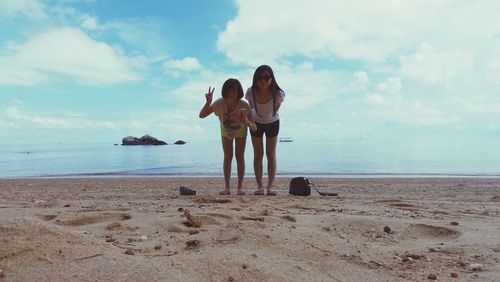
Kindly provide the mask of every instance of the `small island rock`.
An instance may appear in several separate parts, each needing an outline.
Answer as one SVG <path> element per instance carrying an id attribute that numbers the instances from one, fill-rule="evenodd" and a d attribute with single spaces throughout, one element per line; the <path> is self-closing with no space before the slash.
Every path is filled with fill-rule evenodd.
<path id="1" fill-rule="evenodd" d="M 182 140 L 179 140 L 177 141 L 173 144 L 180 145 L 186 144 L 186 142 Z"/>
<path id="2" fill-rule="evenodd" d="M 167 145 L 167 143 L 154 137 L 151 136 L 147 134 L 139 138 L 132 136 L 128 136 L 123 138 L 122 141 L 122 145 Z"/>

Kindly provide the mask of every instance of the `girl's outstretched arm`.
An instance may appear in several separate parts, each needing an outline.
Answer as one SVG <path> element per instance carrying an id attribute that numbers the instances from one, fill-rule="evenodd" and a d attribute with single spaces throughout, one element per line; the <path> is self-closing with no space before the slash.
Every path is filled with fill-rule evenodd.
<path id="1" fill-rule="evenodd" d="M 204 118 L 213 113 L 213 109 L 211 106 L 212 101 L 213 97 L 213 93 L 215 89 L 216 88 L 211 89 L 213 88 L 209 87 L 208 92 L 205 94 L 206 102 L 200 111 L 199 116 L 200 118 Z"/>

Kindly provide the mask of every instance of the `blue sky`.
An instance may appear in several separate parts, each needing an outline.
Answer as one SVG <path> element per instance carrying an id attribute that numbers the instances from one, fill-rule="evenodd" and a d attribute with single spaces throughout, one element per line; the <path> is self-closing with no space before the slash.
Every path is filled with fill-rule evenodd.
<path id="1" fill-rule="evenodd" d="M 451 0 L 396 1 L 386 0 L 363 1 L 299 0 L 256 1 L 230 0 L 197 1 L 39 0 L 0 0 L 0 143 L 78 142 L 97 141 L 118 143 L 125 135 L 141 136 L 147 133 L 166 141 L 219 138 L 218 121 L 214 116 L 201 120 L 197 117 L 209 85 L 215 87 L 217 96 L 225 79 L 232 77 L 239 79 L 245 89 L 250 86 L 254 69 L 262 63 L 273 67 L 278 82 L 287 95 L 281 110 L 281 135 L 297 138 L 428 138 L 500 138 L 500 0 L 471 1 Z"/>

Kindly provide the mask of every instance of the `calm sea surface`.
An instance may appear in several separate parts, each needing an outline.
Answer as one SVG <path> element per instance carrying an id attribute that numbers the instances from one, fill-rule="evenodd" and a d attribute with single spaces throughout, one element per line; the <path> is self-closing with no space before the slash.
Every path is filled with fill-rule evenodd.
<path id="1" fill-rule="evenodd" d="M 357 139 L 353 140 L 297 140 L 287 143 L 278 143 L 278 176 L 300 175 L 309 176 L 342 177 L 340 176 L 361 177 L 436 176 L 440 177 L 457 176 L 473 176 L 500 177 L 500 140 L 467 141 L 461 140 L 450 142 L 435 140 L 402 141 Z M 17 145 L 0 145 L 0 178 L 39 177 L 119 176 L 222 176 L 222 150 L 220 141 L 187 140 L 186 145 L 147 146 L 115 146 L 111 143 L 59 144 Z M 253 149 L 248 138 L 246 154 L 246 175 L 253 175 Z M 233 160 L 233 175 L 236 171 L 235 159 Z"/>

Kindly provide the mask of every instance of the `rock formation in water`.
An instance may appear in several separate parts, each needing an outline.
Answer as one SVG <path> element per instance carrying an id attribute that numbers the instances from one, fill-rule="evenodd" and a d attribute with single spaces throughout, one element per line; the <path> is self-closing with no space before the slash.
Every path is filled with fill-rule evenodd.
<path id="1" fill-rule="evenodd" d="M 139 138 L 132 136 L 128 136 L 123 138 L 122 141 L 122 145 L 167 145 L 167 143 L 154 137 L 151 136 L 147 134 Z"/>

